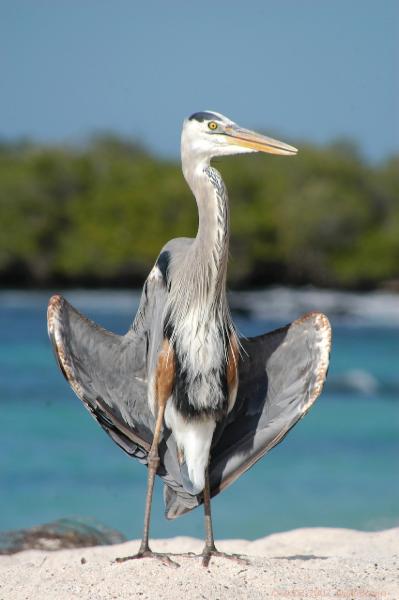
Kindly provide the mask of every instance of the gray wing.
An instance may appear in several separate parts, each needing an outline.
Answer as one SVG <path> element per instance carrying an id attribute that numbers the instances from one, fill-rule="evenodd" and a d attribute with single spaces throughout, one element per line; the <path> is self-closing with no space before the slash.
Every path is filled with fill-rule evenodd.
<path id="1" fill-rule="evenodd" d="M 52 296 L 48 308 L 48 331 L 59 367 L 76 394 L 99 424 L 124 451 L 146 465 L 153 436 L 154 420 L 147 401 L 147 375 L 152 333 L 164 300 L 162 285 L 159 279 L 150 276 L 144 288 L 142 301 L 132 329 L 124 336 L 119 336 L 103 329 L 80 313 L 60 295 Z M 193 508 L 199 504 L 199 499 L 185 492 L 177 456 L 177 449 L 171 432 L 165 428 L 159 444 L 160 466 L 157 473 L 163 480 L 170 492 L 178 494 L 185 507 Z"/>
<path id="2" fill-rule="evenodd" d="M 153 421 L 147 405 L 146 354 L 146 332 L 144 328 L 140 331 L 131 330 L 124 336 L 119 336 L 103 329 L 82 315 L 61 296 L 55 295 L 50 300 L 48 308 L 48 331 L 59 367 L 74 391 L 92 415 L 117 444 L 128 453 L 139 458 L 145 458 L 151 444 Z"/>
<path id="3" fill-rule="evenodd" d="M 243 349 L 239 367 L 239 387 L 235 405 L 225 422 L 219 425 L 215 433 L 211 454 L 210 471 L 211 495 L 216 495 L 231 484 L 285 437 L 288 432 L 307 412 L 321 393 L 328 367 L 331 342 L 331 329 L 327 317 L 319 313 L 309 313 L 287 326 L 267 334 L 248 339 L 240 339 Z M 167 490 L 165 497 L 167 518 L 172 519 L 193 509 L 176 491 Z M 197 497 L 196 506 L 202 502 L 202 497 Z"/>

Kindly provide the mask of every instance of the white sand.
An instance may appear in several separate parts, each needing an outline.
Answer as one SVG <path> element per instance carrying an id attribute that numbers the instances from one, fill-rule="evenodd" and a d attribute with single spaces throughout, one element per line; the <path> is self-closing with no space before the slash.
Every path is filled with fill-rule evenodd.
<path id="1" fill-rule="evenodd" d="M 399 528 L 371 533 L 340 529 L 313 528 L 276 534 L 251 542 L 240 540 L 220 541 L 217 545 L 221 550 L 246 554 L 250 557 L 250 565 L 243 565 L 221 558 L 213 558 L 208 568 L 203 568 L 199 558 L 176 558 L 181 566 L 173 569 L 151 559 L 115 564 L 112 559 L 137 552 L 137 540 L 120 545 L 58 551 L 54 552 L 28 551 L 13 555 L 0 557 L 0 599 L 67 600 L 153 599 L 230 599 L 301 599 L 310 598 L 319 600 L 340 599 L 368 600 L 372 599 L 399 600 Z M 156 540 L 151 543 L 154 550 L 175 552 L 190 551 L 201 552 L 203 542 L 192 538 L 176 538 L 169 540 Z"/>

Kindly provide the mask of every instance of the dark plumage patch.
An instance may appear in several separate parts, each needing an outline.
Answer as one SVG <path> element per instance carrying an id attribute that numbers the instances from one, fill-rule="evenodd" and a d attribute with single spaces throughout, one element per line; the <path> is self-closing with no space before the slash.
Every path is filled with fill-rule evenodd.
<path id="1" fill-rule="evenodd" d="M 219 404 L 203 408 L 199 408 L 193 405 L 189 400 L 187 392 L 188 388 L 187 376 L 187 372 L 182 366 L 178 353 L 175 353 L 175 376 L 173 402 L 179 413 L 187 420 L 194 420 L 209 417 L 214 418 L 217 422 L 226 415 L 228 407 L 228 397 L 227 374 L 225 367 L 220 375 L 220 382 L 223 392 L 223 399 Z M 217 376 L 216 371 L 211 375 L 214 379 Z M 202 375 L 198 375 L 197 379 L 202 377 Z"/>
<path id="2" fill-rule="evenodd" d="M 209 112 L 199 112 L 192 114 L 189 118 L 189 120 L 195 120 L 199 122 L 202 122 L 206 120 L 215 120 L 220 121 L 219 117 L 213 113 Z"/>
<path id="3" fill-rule="evenodd" d="M 163 330 L 164 337 L 170 341 L 172 338 L 174 330 L 170 317 L 170 313 L 169 310 L 165 316 L 165 318 Z"/>
<path id="4" fill-rule="evenodd" d="M 160 271 L 162 275 L 165 286 L 169 285 L 168 284 L 168 269 L 170 261 L 170 252 L 168 251 L 163 251 L 159 256 L 157 260 L 156 264 Z"/>

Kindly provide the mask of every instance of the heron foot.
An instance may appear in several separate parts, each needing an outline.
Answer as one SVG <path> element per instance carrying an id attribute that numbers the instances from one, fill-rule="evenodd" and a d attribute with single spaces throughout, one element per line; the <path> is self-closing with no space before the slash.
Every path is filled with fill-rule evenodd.
<path id="1" fill-rule="evenodd" d="M 154 552 L 149 548 L 142 550 L 140 549 L 137 554 L 124 557 L 119 557 L 115 559 L 115 563 L 122 563 L 131 560 L 136 560 L 146 558 L 152 558 L 158 560 L 166 566 L 174 568 L 179 568 L 180 564 L 171 559 L 169 555 L 165 553 Z"/>
<path id="2" fill-rule="evenodd" d="M 247 565 L 251 563 L 249 560 L 238 554 L 232 554 L 224 552 L 218 551 L 215 546 L 205 546 L 202 552 L 199 556 L 202 557 L 202 566 L 207 568 L 209 564 L 212 557 L 220 557 L 228 559 L 233 560 L 238 563 Z"/>

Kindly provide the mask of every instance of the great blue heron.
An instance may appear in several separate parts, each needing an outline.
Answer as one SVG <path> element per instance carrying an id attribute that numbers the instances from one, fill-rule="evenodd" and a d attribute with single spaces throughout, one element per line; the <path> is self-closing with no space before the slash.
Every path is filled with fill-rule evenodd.
<path id="1" fill-rule="evenodd" d="M 253 338 L 240 338 L 232 320 L 226 296 L 226 279 L 229 239 L 229 206 L 226 188 L 218 171 L 209 165 L 212 157 L 259 151 L 292 156 L 298 151 L 291 146 L 240 127 L 218 112 L 199 112 L 184 120 L 181 147 L 183 174 L 197 201 L 199 221 L 196 239 L 180 238 L 169 241 L 162 249 L 145 283 L 138 311 L 130 330 L 123 337 L 110 333 L 87 319 L 58 294 L 50 299 L 48 313 L 48 329 L 60 368 L 75 392 L 102 427 L 123 450 L 148 466 L 148 482 L 142 543 L 135 558 L 158 556 L 149 548 L 149 525 L 155 473 L 163 479 L 167 518 L 173 519 L 204 503 L 206 538 L 202 558 L 205 566 L 212 556 L 221 554 L 215 548 L 211 517 L 210 498 L 226 488 L 281 440 L 293 426 L 309 409 L 321 392 L 328 366 L 331 335 L 328 319 L 321 313 L 309 313 L 281 329 Z"/>

